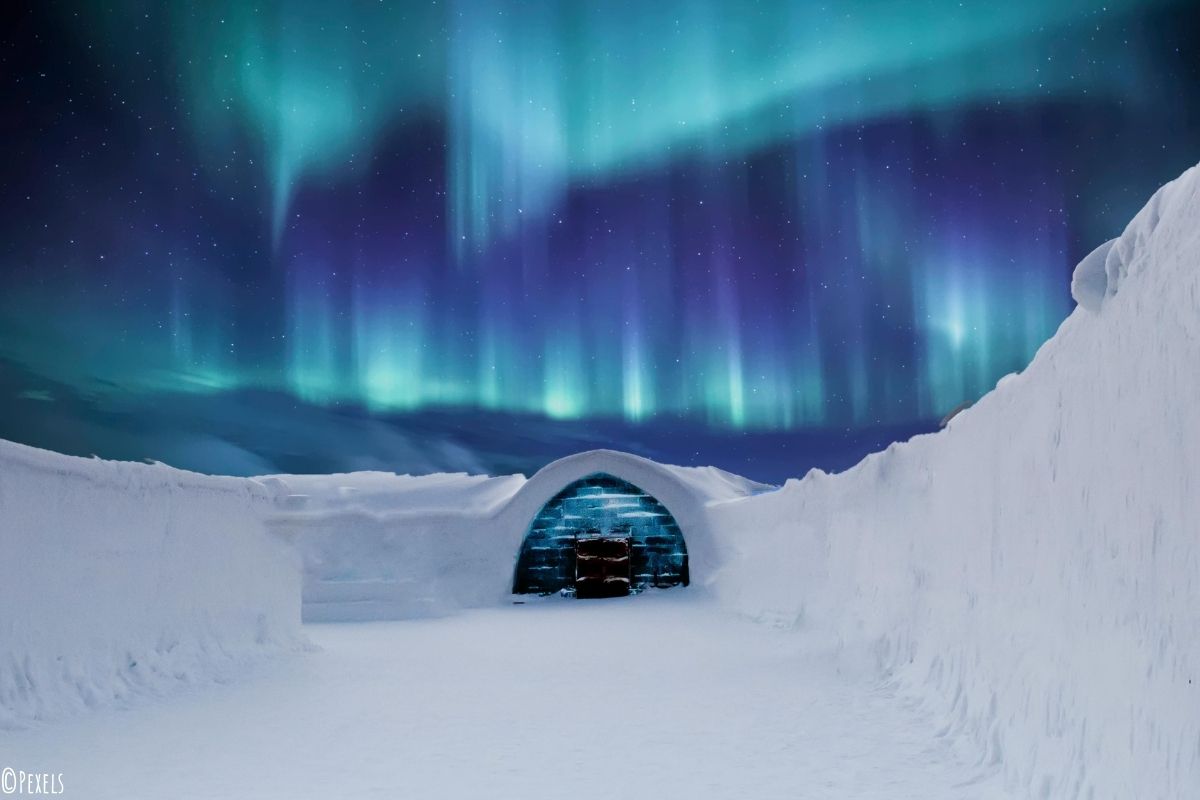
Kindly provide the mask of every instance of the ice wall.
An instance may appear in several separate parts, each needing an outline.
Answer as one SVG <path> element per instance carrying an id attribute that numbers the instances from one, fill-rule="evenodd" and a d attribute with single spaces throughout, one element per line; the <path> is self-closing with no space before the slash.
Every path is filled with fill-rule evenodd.
<path id="1" fill-rule="evenodd" d="M 71 457 L 0 441 L 0 726 L 59 716 L 77 710 L 230 674 L 251 658 L 281 648 L 294 648 L 299 641 L 299 561 L 285 544 L 266 534 L 260 519 L 274 495 L 260 484 L 246 479 L 208 477 L 157 465 L 112 462 Z"/>
<path id="2" fill-rule="evenodd" d="M 1021 796 L 1044 798 L 1200 798 L 1200 170 L 1196 167 L 1158 193 L 1115 242 L 1089 257 L 1075 280 L 1083 302 L 1022 375 L 1007 377 L 974 407 L 957 416 L 945 431 L 894 446 L 836 477 L 815 472 L 777 492 L 712 508 L 715 528 L 724 532 L 730 553 L 716 583 L 723 599 L 755 617 L 795 624 L 846 653 L 867 653 L 904 689 L 930 703 L 945 719 L 947 732 L 970 735 Z"/>

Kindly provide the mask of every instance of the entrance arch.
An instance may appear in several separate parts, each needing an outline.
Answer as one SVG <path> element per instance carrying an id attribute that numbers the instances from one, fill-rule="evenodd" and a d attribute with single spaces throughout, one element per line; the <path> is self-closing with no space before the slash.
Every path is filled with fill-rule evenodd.
<path id="1" fill-rule="evenodd" d="M 629 541 L 629 591 L 635 593 L 650 587 L 664 588 L 689 583 L 687 548 L 680 527 L 673 516 L 659 500 L 631 483 L 607 473 L 597 472 L 573 481 L 546 502 L 534 516 L 523 540 L 517 562 L 512 591 L 517 594 L 549 594 L 576 587 L 576 548 L 580 539 L 621 539 Z"/>

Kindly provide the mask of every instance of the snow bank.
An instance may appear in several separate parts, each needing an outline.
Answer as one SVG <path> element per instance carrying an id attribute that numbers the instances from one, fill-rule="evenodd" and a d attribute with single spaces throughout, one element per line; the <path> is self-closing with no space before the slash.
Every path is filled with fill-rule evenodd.
<path id="1" fill-rule="evenodd" d="M 273 476 L 259 479 L 277 494 L 278 509 L 267 523 L 273 532 L 295 543 L 304 561 L 303 613 L 305 621 L 341 621 L 439 616 L 461 609 L 509 603 L 514 568 L 521 543 L 532 519 L 545 503 L 572 481 L 596 473 L 610 473 L 633 483 L 662 501 L 680 524 L 687 543 L 693 584 L 706 585 L 720 560 L 705 511 L 710 504 L 749 495 L 770 488 L 712 467 L 698 468 L 667 466 L 630 454 L 597 449 L 552 462 L 529 479 L 516 475 L 491 478 L 458 473 L 415 477 L 380 472 L 325 476 Z"/>
<path id="2" fill-rule="evenodd" d="M 899 685 L 928 700 L 946 718 L 946 733 L 971 736 L 1019 794 L 1047 798 L 1200 798 L 1200 334 L 1200 167 L 1162 189 L 1112 245 L 1087 258 L 1076 275 L 1080 305 L 1022 375 L 1004 378 L 993 392 L 951 421 L 947 430 L 896 445 L 838 476 L 814 472 L 777 492 L 712 508 L 714 526 L 726 533 L 732 552 L 716 584 L 723 599 L 755 617 L 800 624 L 850 653 L 866 648 Z"/>
<path id="3" fill-rule="evenodd" d="M 55 716 L 179 684 L 224 676 L 251 657 L 276 648 L 294 646 L 299 636 L 299 571 L 294 554 L 264 531 L 260 516 L 273 505 L 273 492 L 250 480 L 197 475 L 162 466 L 75 458 L 0 441 L 0 726 Z"/>

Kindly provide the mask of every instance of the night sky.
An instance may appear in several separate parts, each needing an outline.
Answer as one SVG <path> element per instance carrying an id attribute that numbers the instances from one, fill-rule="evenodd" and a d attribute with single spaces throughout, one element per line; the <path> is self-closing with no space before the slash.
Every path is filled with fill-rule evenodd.
<path id="1" fill-rule="evenodd" d="M 972 2 L 676 0 L 401 2 L 113 0 L 5 9 L 0 126 L 0 437 L 85 455 L 156 460 L 211 472 L 330 471 L 357 468 L 527 470 L 581 447 L 614 446 L 681 463 L 709 463 L 775 482 L 817 466 L 842 469 L 869 451 L 923 430 L 1025 365 L 1071 310 L 1069 271 L 1091 248 L 1116 235 L 1156 187 L 1200 159 L 1200 11 L 1194 2 Z"/>

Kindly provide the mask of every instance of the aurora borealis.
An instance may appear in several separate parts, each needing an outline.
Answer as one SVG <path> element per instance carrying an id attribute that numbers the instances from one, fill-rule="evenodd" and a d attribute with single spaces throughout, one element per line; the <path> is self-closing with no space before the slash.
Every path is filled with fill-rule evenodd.
<path id="1" fill-rule="evenodd" d="M 725 0 L 351 3 L 114 0 L 110 3 L 51 3 L 10 11 L 5 42 L 4 208 L 0 264 L 0 367 L 14 376 L 0 402 L 10 419 L 61 418 L 65 391 L 85 399 L 88 413 L 118 427 L 147 405 L 228 406 L 255 392 L 403 426 L 432 414 L 505 420 L 530 439 L 559 422 L 590 430 L 612 425 L 659 440 L 674 430 L 704 430 L 711 451 L 676 455 L 741 470 L 743 435 L 926 426 L 1024 366 L 1070 311 L 1069 270 L 1090 248 L 1115 235 L 1154 188 L 1200 158 L 1200 80 L 1197 13 L 1188 2 L 967 2 L 870 0 L 825 4 Z M 103 455 L 163 457 L 153 446 L 105 442 Z M 0 435 L 47 446 L 41 428 L 9 424 Z M 233 430 L 205 432 L 278 465 Z M 96 452 L 84 435 L 73 449 Z"/>

